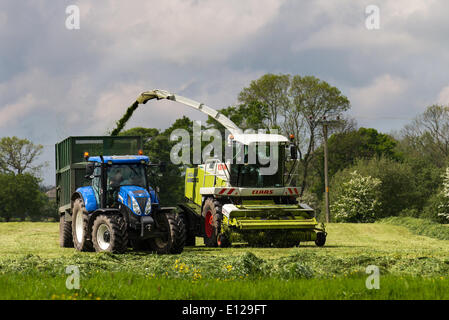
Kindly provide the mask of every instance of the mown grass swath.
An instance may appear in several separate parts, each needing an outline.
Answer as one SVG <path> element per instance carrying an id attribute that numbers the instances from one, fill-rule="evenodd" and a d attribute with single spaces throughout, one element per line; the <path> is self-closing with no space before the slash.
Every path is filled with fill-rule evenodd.
<path id="1" fill-rule="evenodd" d="M 117 255 L 104 253 L 80 253 L 71 248 L 58 248 L 58 227 L 56 223 L 2 223 L 0 227 L 0 298 L 7 299 L 214 299 L 426 299 L 430 298 L 447 299 L 449 290 L 449 242 L 413 234 L 405 227 L 386 223 L 354 224 L 345 223 L 328 225 L 329 239 L 328 247 L 317 248 L 312 244 L 306 244 L 296 248 L 254 248 L 241 244 L 225 249 L 207 248 L 197 239 L 197 247 L 188 247 L 181 255 L 160 255 L 129 250 L 126 254 Z M 380 269 L 380 290 L 368 290 L 365 286 L 367 265 L 377 265 Z M 81 289 L 69 290 L 64 286 L 68 275 L 64 272 L 69 265 L 79 266 Z"/>

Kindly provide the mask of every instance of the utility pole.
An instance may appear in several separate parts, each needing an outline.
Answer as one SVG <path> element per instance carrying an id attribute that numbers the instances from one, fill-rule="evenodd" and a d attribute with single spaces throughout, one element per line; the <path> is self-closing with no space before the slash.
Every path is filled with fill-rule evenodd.
<path id="1" fill-rule="evenodd" d="M 325 201 L 326 219 L 326 223 L 329 223 L 330 218 L 329 197 L 329 193 L 328 172 L 328 148 L 327 144 L 328 128 L 328 122 L 324 120 L 323 123 L 323 127 L 324 149 L 324 169 L 325 191 Z"/>
<path id="2" fill-rule="evenodd" d="M 322 117 L 322 118 L 319 122 L 322 124 L 323 128 L 323 137 L 324 159 L 324 167 L 325 197 L 326 223 L 330 223 L 330 213 L 329 192 L 328 169 L 328 140 L 327 142 L 328 136 L 328 125 L 331 124 L 335 124 L 340 122 L 340 117 L 338 116 L 337 115 L 336 120 L 326 120 L 326 117 Z"/>

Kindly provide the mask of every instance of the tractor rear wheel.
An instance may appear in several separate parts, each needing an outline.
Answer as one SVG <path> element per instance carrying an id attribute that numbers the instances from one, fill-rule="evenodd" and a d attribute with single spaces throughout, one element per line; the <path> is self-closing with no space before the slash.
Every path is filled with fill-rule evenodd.
<path id="1" fill-rule="evenodd" d="M 59 239 L 60 247 L 71 248 L 75 247 L 74 246 L 73 242 L 72 229 L 72 222 L 69 221 L 65 221 L 65 219 L 64 215 L 60 215 L 59 230 Z"/>
<path id="2" fill-rule="evenodd" d="M 152 250 L 159 254 L 178 254 L 182 252 L 184 248 L 186 239 L 185 228 L 183 221 L 176 214 L 172 213 L 160 213 L 156 215 L 157 223 L 158 227 L 166 234 L 162 237 L 148 239 L 148 244 Z"/>
<path id="3" fill-rule="evenodd" d="M 93 251 L 92 241 L 89 239 L 88 228 L 88 216 L 82 199 L 78 198 L 73 202 L 72 213 L 72 236 L 74 247 L 79 251 Z"/>
<path id="4" fill-rule="evenodd" d="M 96 252 L 101 252 L 124 253 L 127 249 L 128 239 L 126 225 L 125 220 L 120 216 L 115 214 L 113 215 L 105 215 L 101 214 L 96 217 L 92 229 L 92 241 Z"/>

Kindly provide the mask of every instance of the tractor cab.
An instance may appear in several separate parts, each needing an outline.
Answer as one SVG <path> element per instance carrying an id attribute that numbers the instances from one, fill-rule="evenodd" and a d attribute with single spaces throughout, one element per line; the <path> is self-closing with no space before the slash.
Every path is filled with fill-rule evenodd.
<path id="1" fill-rule="evenodd" d="M 99 156 L 85 157 L 88 162 L 86 169 L 86 177 L 92 180 L 91 186 L 78 189 L 82 192 L 84 189 L 92 191 L 89 193 L 95 197 L 96 208 L 117 208 L 121 205 L 125 205 L 133 214 L 138 216 L 149 215 L 153 207 L 159 203 L 155 192 L 149 185 L 147 178 L 147 168 L 149 161 L 148 156 L 138 155 L 133 155 L 129 156 Z"/>

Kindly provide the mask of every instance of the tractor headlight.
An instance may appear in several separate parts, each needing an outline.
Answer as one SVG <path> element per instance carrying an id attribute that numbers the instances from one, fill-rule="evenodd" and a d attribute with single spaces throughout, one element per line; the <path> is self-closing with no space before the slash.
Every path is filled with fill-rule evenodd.
<path id="1" fill-rule="evenodd" d="M 140 214 L 141 212 L 139 205 L 137 201 L 134 197 L 131 197 L 132 201 L 132 206 L 133 210 L 136 214 Z"/>
<path id="2" fill-rule="evenodd" d="M 149 215 L 151 212 L 152 207 L 151 198 L 149 197 L 146 204 L 145 209 L 145 215 Z"/>

